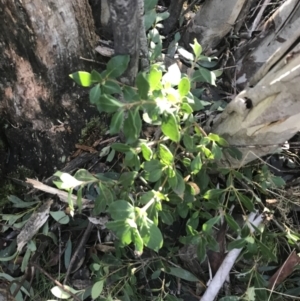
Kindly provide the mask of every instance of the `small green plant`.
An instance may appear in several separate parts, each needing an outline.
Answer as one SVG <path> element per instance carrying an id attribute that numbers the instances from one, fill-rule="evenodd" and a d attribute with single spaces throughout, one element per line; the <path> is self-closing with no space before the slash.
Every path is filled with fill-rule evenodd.
<path id="1" fill-rule="evenodd" d="M 206 104 L 197 97 L 196 84 L 200 81 L 214 85 L 219 72 L 209 70 L 202 66 L 202 62 L 212 62 L 211 58 L 203 56 L 201 47 L 196 40 L 192 46 L 193 54 L 181 48 L 180 53 L 190 64 L 193 71 L 189 76 L 182 74 L 176 63 L 172 65 L 166 70 L 162 63 L 153 63 L 148 72 L 141 72 L 137 75 L 134 87 L 122 84 L 118 79 L 126 69 L 129 61 L 129 56 L 115 56 L 108 62 L 106 70 L 100 73 L 94 70 L 90 73 L 86 72 L 75 72 L 70 76 L 80 85 L 90 88 L 89 100 L 101 111 L 112 115 L 109 131 L 112 136 L 121 132 L 124 139 L 108 147 L 107 161 L 111 162 L 117 153 L 122 153 L 121 172 L 92 175 L 85 170 L 81 170 L 63 180 L 64 174 L 58 173 L 60 180 L 56 185 L 67 188 L 68 192 L 79 186 L 79 204 L 84 186 L 93 184 L 98 186 L 99 195 L 96 199 L 93 214 L 109 213 L 111 220 L 105 226 L 114 232 L 118 239 L 117 246 L 123 248 L 133 243 L 135 257 L 142 256 L 145 246 L 157 252 L 164 247 L 164 229 L 180 219 L 186 219 L 186 235 L 181 236 L 179 241 L 184 244 L 197 244 L 197 252 L 200 263 L 204 261 L 208 250 L 219 252 L 219 243 L 213 235 L 214 227 L 224 218 L 229 226 L 240 238 L 229 243 L 228 249 L 245 247 L 247 254 L 253 256 L 261 254 L 268 260 L 276 260 L 275 254 L 265 245 L 264 232 L 256 239 L 247 227 L 242 228 L 230 214 L 231 205 L 238 205 L 244 214 L 255 210 L 255 204 L 262 204 L 256 193 L 248 193 L 236 183 L 242 182 L 251 183 L 252 173 L 218 168 L 218 162 L 225 150 L 236 159 L 240 157 L 239 151 L 229 147 L 224 139 L 215 134 L 206 134 L 194 117 L 194 113 L 203 109 Z M 256 184 L 252 186 L 255 191 L 259 187 L 264 194 L 268 188 L 285 184 L 276 177 L 272 176 L 263 168 L 261 172 L 255 176 Z M 171 273 L 170 267 L 166 268 L 160 257 L 159 264 L 149 263 L 154 273 L 164 271 L 180 277 L 187 274 L 190 282 L 194 276 L 187 271 L 179 268 L 180 272 Z M 152 142 L 142 138 L 142 128 L 143 124 L 156 128 L 156 137 Z M 101 270 L 97 275 L 100 290 L 95 287 L 92 294 L 93 298 L 102 294 L 103 282 L 110 272 Z M 220 172 L 225 181 L 223 188 L 216 188 L 208 174 Z M 263 286 L 263 281 L 253 284 L 258 287 Z M 266 291 L 259 291 L 257 295 L 265 296 Z M 132 282 L 127 277 L 125 283 Z"/>

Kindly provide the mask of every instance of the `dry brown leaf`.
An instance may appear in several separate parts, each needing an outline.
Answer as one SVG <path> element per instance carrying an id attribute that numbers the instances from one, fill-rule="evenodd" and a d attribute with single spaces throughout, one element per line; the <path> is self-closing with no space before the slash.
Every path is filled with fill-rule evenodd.
<path id="1" fill-rule="evenodd" d="M 271 278 L 270 278 L 268 287 L 269 289 L 273 289 L 274 288 L 285 280 L 293 271 L 295 266 L 299 264 L 300 262 L 300 257 L 295 253 L 297 252 L 293 251 L 283 264 Z"/>

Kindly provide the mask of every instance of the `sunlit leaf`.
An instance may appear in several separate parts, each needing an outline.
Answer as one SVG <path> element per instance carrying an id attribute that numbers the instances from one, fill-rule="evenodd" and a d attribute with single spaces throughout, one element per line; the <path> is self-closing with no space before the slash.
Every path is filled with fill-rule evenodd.
<path id="1" fill-rule="evenodd" d="M 172 114 L 168 114 L 168 115 L 164 117 L 162 122 L 161 129 L 164 135 L 165 135 L 175 142 L 179 142 L 180 138 L 180 132 L 178 126 L 178 124 L 174 115 Z"/>
<path id="2" fill-rule="evenodd" d="M 202 48 L 200 44 L 198 43 L 197 39 L 194 39 L 194 44 L 190 44 L 191 48 L 192 47 L 196 60 L 198 60 L 202 52 Z"/>
<path id="3" fill-rule="evenodd" d="M 69 75 L 78 85 L 85 87 L 90 87 L 92 84 L 91 74 L 88 72 L 83 71 L 80 71 L 73 73 Z"/>
<path id="4" fill-rule="evenodd" d="M 146 161 L 150 161 L 152 157 L 153 153 L 151 149 L 147 144 L 143 143 L 142 145 L 141 143 L 141 148 L 143 156 Z"/>
<path id="5" fill-rule="evenodd" d="M 183 77 L 180 81 L 178 86 L 178 90 L 181 97 L 185 96 L 186 95 L 187 95 L 190 90 L 190 81 L 187 77 Z"/>
<path id="6" fill-rule="evenodd" d="M 172 153 L 168 148 L 167 146 L 163 144 L 159 144 L 158 150 L 159 156 L 161 160 L 161 162 L 167 165 L 171 165 L 173 163 L 174 157 Z"/>

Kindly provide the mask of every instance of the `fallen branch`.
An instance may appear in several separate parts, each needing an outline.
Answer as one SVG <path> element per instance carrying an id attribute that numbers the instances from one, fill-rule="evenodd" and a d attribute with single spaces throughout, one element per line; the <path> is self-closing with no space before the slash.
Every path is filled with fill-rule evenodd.
<path id="1" fill-rule="evenodd" d="M 68 204 L 68 193 L 42 183 L 37 180 L 27 178 L 26 181 L 26 183 L 31 184 L 33 187 L 37 189 L 53 195 L 57 195 L 60 199 L 63 202 Z M 90 200 L 83 198 L 82 199 L 82 208 L 92 208 L 94 207 L 94 203 L 93 205 Z M 71 198 L 75 207 L 77 204 L 77 198 L 75 195 L 71 195 Z"/>
<path id="2" fill-rule="evenodd" d="M 219 291 L 223 285 L 233 266 L 242 249 L 233 249 L 228 253 L 220 267 L 211 282 L 209 286 L 200 300 L 203 301 L 213 301 L 216 297 Z M 257 227 L 261 224 L 264 218 L 263 219 L 263 214 L 260 214 L 255 220 L 256 213 L 251 213 L 248 218 L 247 222 L 246 222 L 250 229 L 251 233 L 255 232 L 254 231 L 253 224 L 256 228 Z"/>

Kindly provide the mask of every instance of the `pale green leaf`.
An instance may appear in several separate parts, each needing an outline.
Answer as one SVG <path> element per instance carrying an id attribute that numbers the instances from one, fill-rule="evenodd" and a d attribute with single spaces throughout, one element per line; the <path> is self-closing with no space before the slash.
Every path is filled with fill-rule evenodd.
<path id="1" fill-rule="evenodd" d="M 178 124 L 174 115 L 173 114 L 169 114 L 166 116 L 164 116 L 161 127 L 162 133 L 171 139 L 171 140 L 175 142 L 179 142 L 180 140 L 180 132 L 178 126 Z"/>
<path id="2" fill-rule="evenodd" d="M 78 85 L 85 87 L 90 87 L 92 84 L 91 74 L 88 72 L 83 71 L 79 71 L 69 75 Z"/>
<path id="3" fill-rule="evenodd" d="M 92 299 L 97 299 L 99 297 L 103 290 L 104 282 L 105 281 L 101 280 L 99 281 L 98 281 L 94 283 L 91 291 L 91 295 Z"/>

